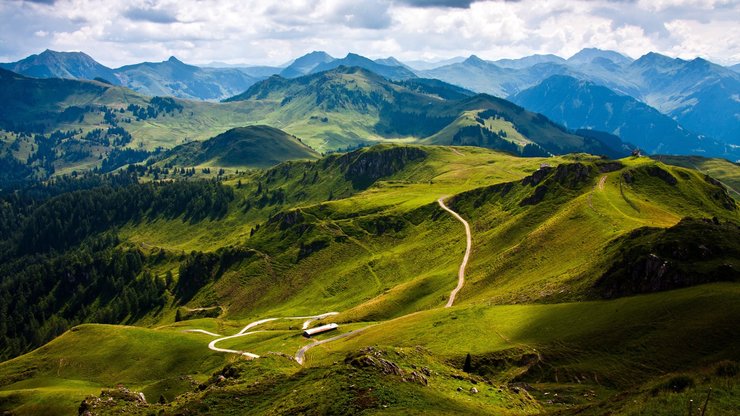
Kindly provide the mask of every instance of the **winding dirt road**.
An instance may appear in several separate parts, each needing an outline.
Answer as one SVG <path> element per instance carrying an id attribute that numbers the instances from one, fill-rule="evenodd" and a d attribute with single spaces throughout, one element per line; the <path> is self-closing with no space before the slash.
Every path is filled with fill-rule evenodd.
<path id="1" fill-rule="evenodd" d="M 604 188 L 608 175 L 603 175 L 600 179 L 597 186 L 599 190 L 604 190 Z"/>
<path id="2" fill-rule="evenodd" d="M 470 255 L 472 248 L 472 236 L 469 223 L 456 212 L 447 207 L 444 203 L 444 197 L 442 197 L 437 200 L 441 208 L 448 212 L 457 219 L 464 224 L 466 235 L 466 251 L 459 269 L 458 276 L 458 283 L 451 293 L 448 301 L 445 307 L 448 308 L 453 306 L 456 296 L 463 286 L 465 282 L 465 271 Z"/>
<path id="3" fill-rule="evenodd" d="M 191 329 L 183 331 L 188 332 L 202 333 L 207 335 L 219 337 L 208 344 L 208 348 L 214 351 L 241 355 L 250 359 L 259 358 L 259 355 L 244 351 L 221 348 L 215 345 L 224 340 L 232 339 L 266 331 L 249 331 L 253 328 L 268 322 L 279 320 L 306 320 L 303 324 L 303 329 L 307 329 L 311 322 L 325 318 L 329 316 L 337 315 L 339 312 L 329 312 L 323 314 L 311 316 L 289 317 L 283 317 L 267 318 L 252 322 L 247 325 L 240 331 L 236 334 L 228 336 L 224 336 L 200 329 Z"/>
<path id="4" fill-rule="evenodd" d="M 216 346 L 219 342 L 265 331 L 250 331 L 251 329 L 268 322 L 282 319 L 287 320 L 304 320 L 302 327 L 303 330 L 308 329 L 311 323 L 329 316 L 337 315 L 339 312 L 329 312 L 322 314 L 313 316 L 291 317 L 281 317 L 267 318 L 252 322 L 247 325 L 240 331 L 234 335 L 224 336 L 200 329 L 191 329 L 183 331 L 185 332 L 195 332 L 213 336 L 218 338 L 211 341 L 208 346 L 212 351 L 237 354 L 246 357 L 250 359 L 259 358 L 259 355 L 250 352 L 221 348 Z M 472 248 L 472 235 L 469 223 L 456 212 L 446 206 L 444 202 L 444 197 L 440 197 L 437 201 L 441 208 L 449 213 L 464 225 L 466 236 L 466 250 L 458 272 L 458 283 L 451 293 L 445 308 L 452 307 L 458 293 L 464 285 L 465 281 L 465 270 L 469 260 Z M 306 345 L 299 349 L 296 353 L 294 359 L 302 366 L 304 362 L 306 352 L 312 348 L 322 344 L 334 341 L 362 331 L 373 325 L 345 333 Z"/>

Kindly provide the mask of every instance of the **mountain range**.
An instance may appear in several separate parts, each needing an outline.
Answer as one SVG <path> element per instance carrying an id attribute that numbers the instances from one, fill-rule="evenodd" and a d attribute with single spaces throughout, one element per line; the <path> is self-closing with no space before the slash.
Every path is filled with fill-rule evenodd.
<path id="1" fill-rule="evenodd" d="M 651 106 L 675 120 L 685 129 L 736 145 L 740 134 L 740 125 L 737 121 L 737 116 L 740 112 L 740 75 L 734 71 L 699 58 L 689 61 L 651 53 L 634 60 L 614 52 L 587 48 L 567 60 L 550 57 L 531 57 L 504 62 L 502 66 L 473 56 L 462 62 L 421 72 L 425 76 L 435 78 L 480 92 L 485 92 L 504 97 L 509 97 L 538 84 L 554 75 L 564 75 L 602 85 L 618 93 L 628 95 Z"/>
<path id="2" fill-rule="evenodd" d="M 686 61 L 651 53 L 635 60 L 615 52 L 596 49 L 585 49 L 567 59 L 551 55 L 535 55 L 518 59 L 488 61 L 472 56 L 462 61 L 426 70 L 415 70 L 392 57 L 374 61 L 352 53 L 339 60 L 319 50 L 303 56 L 282 67 L 202 68 L 186 64 L 173 57 L 164 62 L 135 64 L 115 69 L 105 67 L 83 53 L 65 53 L 46 51 L 17 62 L 0 66 L 29 76 L 86 79 L 95 79 L 129 87 L 145 95 L 215 100 L 236 96 L 277 71 L 282 78 L 291 79 L 344 67 L 360 67 L 392 80 L 408 80 L 423 76 L 461 86 L 473 92 L 483 92 L 517 101 L 526 108 L 542 112 L 573 130 L 588 128 L 605 130 L 648 151 L 669 152 L 700 152 L 707 155 L 734 158 L 740 127 L 736 120 L 740 110 L 740 74 L 701 59 Z M 592 111 L 587 118 L 580 116 L 565 117 L 552 109 L 561 108 L 560 113 L 570 112 L 573 101 L 557 100 L 558 95 L 550 94 L 545 102 L 537 102 L 537 93 L 552 88 L 552 76 L 562 76 L 580 80 L 609 90 L 592 95 L 588 100 L 597 108 L 614 108 L 614 98 L 620 96 L 630 97 L 629 119 L 662 120 L 648 129 L 622 127 L 615 121 L 626 116 L 611 116 L 608 111 Z M 519 95 L 530 89 L 525 100 Z"/>
<path id="3" fill-rule="evenodd" d="M 604 140 L 598 135 L 572 133 L 539 114 L 533 113 L 506 100 L 484 94 L 479 94 L 436 80 L 417 78 L 393 81 L 362 68 L 341 66 L 335 69 L 291 79 L 275 75 L 250 87 L 246 92 L 219 104 L 163 97 L 148 97 L 126 88 L 99 81 L 31 78 L 0 69 L 0 100 L 6 103 L 0 111 L 0 150 L 6 163 L 24 165 L 24 178 L 47 178 L 58 173 L 97 168 L 109 171 L 127 164 L 140 162 L 183 143 L 208 139 L 233 128 L 254 125 L 272 126 L 301 139 L 301 143 L 321 152 L 344 150 L 385 142 L 396 142 L 480 146 L 526 156 L 540 156 L 584 152 L 617 157 L 628 153 L 630 149 L 617 138 Z M 182 148 L 191 156 L 178 160 L 188 160 L 195 164 L 234 166 L 233 158 L 212 155 L 209 149 L 226 149 L 237 154 L 239 146 L 233 144 L 204 148 L 191 143 Z M 264 166 L 258 161 L 240 156 L 244 167 Z M 248 154 L 256 141 L 239 140 Z M 278 156 L 267 158 L 262 163 L 273 164 L 283 160 Z M 276 135 L 262 135 L 258 142 L 265 142 Z"/>
<path id="4" fill-rule="evenodd" d="M 693 133 L 685 129 L 672 118 L 641 102 L 627 95 L 619 94 L 605 87 L 586 81 L 566 76 L 558 75 L 548 78 L 539 84 L 512 96 L 512 101 L 524 107 L 543 114 L 555 121 L 569 128 L 587 128 L 612 133 L 631 143 L 639 143 L 640 148 L 652 154 L 704 154 L 721 155 L 732 160 L 739 159 L 740 153 L 721 142 Z"/>
<path id="5" fill-rule="evenodd" d="M 82 52 L 58 52 L 47 50 L 37 55 L 32 55 L 17 62 L 0 64 L 0 68 L 7 69 L 27 76 L 41 78 L 96 79 L 109 82 L 115 85 L 123 85 L 143 94 L 154 96 L 158 95 L 203 100 L 219 100 L 236 94 L 243 91 L 255 82 L 264 77 L 257 75 L 250 75 L 244 71 L 232 68 L 203 68 L 185 64 L 174 57 L 162 62 L 146 62 L 113 69 L 104 66 Z"/>
<path id="6" fill-rule="evenodd" d="M 531 113 L 505 100 L 491 96 L 466 94 L 457 87 L 438 82 L 414 78 L 395 82 L 363 68 L 339 66 L 335 69 L 294 79 L 287 79 L 275 76 L 254 85 L 243 94 L 230 98 L 227 102 L 250 102 L 256 105 L 272 103 L 274 110 L 268 118 L 276 125 L 307 140 L 320 148 L 337 148 L 340 144 L 350 146 L 366 142 L 367 138 L 419 139 L 437 144 L 470 144 L 509 150 L 516 153 L 535 150 L 539 154 L 558 154 L 585 149 L 589 152 L 600 154 L 624 153 L 625 149 L 610 149 L 601 143 L 570 134 L 540 115 Z"/>
<path id="7" fill-rule="evenodd" d="M 564 75 L 606 87 L 619 94 L 625 94 L 654 108 L 678 122 L 681 127 L 696 134 L 736 145 L 740 132 L 737 116 L 740 112 L 740 76 L 735 69 L 718 66 L 700 58 L 689 61 L 651 53 L 634 60 L 616 52 L 587 48 L 566 59 L 553 55 L 534 55 L 518 59 L 484 60 L 473 55 L 463 60 L 455 59 L 434 65 L 417 62 L 418 70 L 391 57 L 373 60 L 351 53 L 340 60 L 320 51 L 315 51 L 294 60 L 285 67 L 256 67 L 202 68 L 185 64 L 173 57 L 164 62 L 129 65 L 116 69 L 107 68 L 83 53 L 45 51 L 14 63 L 0 64 L 0 67 L 29 76 L 106 80 L 116 85 L 123 85 L 147 95 L 169 95 L 182 98 L 209 100 L 224 99 L 242 92 L 259 80 L 278 73 L 285 78 L 294 78 L 345 66 L 358 66 L 393 80 L 411 79 L 417 77 L 435 78 L 480 93 L 486 93 L 501 97 L 511 97 L 556 75 Z"/>

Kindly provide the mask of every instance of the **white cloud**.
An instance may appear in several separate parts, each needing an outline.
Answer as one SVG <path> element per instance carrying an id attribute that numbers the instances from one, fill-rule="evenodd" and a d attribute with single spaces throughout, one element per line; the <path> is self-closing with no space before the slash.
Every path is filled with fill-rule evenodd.
<path id="1" fill-rule="evenodd" d="M 163 60 L 174 54 L 186 62 L 201 63 L 213 61 L 277 64 L 313 50 L 324 50 L 338 57 L 352 51 L 372 57 L 396 56 L 401 59 L 431 59 L 473 54 L 489 59 L 520 56 L 536 53 L 554 53 L 566 57 L 585 47 L 613 49 L 634 57 L 652 51 L 688 58 L 699 55 L 724 64 L 740 62 L 740 34 L 736 27 L 740 17 L 740 2 L 733 0 L 561 0 L 481 1 L 459 0 L 251 0 L 47 0 L 34 2 L 14 0 L 0 2 L 0 19 L 7 23 L 0 28 L 0 61 L 15 60 L 47 48 L 59 50 L 83 50 L 110 67 L 148 60 Z"/>

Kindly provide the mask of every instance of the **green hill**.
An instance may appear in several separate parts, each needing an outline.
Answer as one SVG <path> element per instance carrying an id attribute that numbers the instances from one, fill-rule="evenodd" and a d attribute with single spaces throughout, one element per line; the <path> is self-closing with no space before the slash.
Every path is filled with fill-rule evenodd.
<path id="1" fill-rule="evenodd" d="M 302 143 L 300 139 L 275 128 L 264 126 L 251 126 L 232 129 L 210 139 L 200 142 L 193 142 L 178 146 L 163 155 L 164 164 L 180 166 L 198 166 L 203 165 L 225 167 L 270 167 L 288 160 L 315 159 L 319 157 L 317 153 Z"/>
<path id="2" fill-rule="evenodd" d="M 113 387 L 102 400 L 88 399 L 100 412 L 233 414 L 246 408 L 255 413 L 395 412 L 521 414 L 556 412 L 669 414 L 715 389 L 709 406 L 719 413 L 735 408 L 738 400 L 735 326 L 740 212 L 725 188 L 700 172 L 638 157 L 611 161 L 583 154 L 527 159 L 476 147 L 385 145 L 308 161 L 295 161 L 231 177 L 222 184 L 177 181 L 104 187 L 43 200 L 27 215 L 21 200 L 5 200 L 18 214 L 22 232 L 2 242 L 13 261 L 4 265 L 0 297 L 14 300 L 6 314 L 33 315 L 33 323 L 11 331 L 38 329 L 26 338 L 8 330 L 8 345 L 20 345 L 90 320 L 142 327 L 83 326 L 34 351 L 0 364 L 0 408 L 25 414 L 56 409 L 74 410 L 84 396 Z M 182 332 L 195 329 L 231 336 L 251 322 L 270 317 L 310 316 L 331 311 L 340 312 L 315 323 L 339 322 L 336 334 L 349 336 L 309 348 L 302 367 L 292 359 L 300 348 L 311 344 L 299 331 L 303 319 L 265 322 L 253 328 L 260 333 L 225 340 L 217 345 L 264 356 L 248 363 L 236 355 L 209 351 L 209 334 Z M 441 197 L 471 225 L 473 247 L 463 286 L 452 308 L 444 310 L 466 247 L 462 224 L 437 205 Z M 71 266 L 58 272 L 79 279 L 77 288 L 57 284 L 56 274 L 39 279 L 47 261 Z M 146 394 L 149 404 L 140 403 L 114 386 L 119 383 Z M 109 281 L 121 288 L 112 293 L 88 291 Z M 52 244 L 34 236 L 47 235 L 52 229 L 65 238 Z M 197 318 L 199 310 L 218 310 L 217 316 Z M 168 405 L 153 404 L 161 393 Z"/>

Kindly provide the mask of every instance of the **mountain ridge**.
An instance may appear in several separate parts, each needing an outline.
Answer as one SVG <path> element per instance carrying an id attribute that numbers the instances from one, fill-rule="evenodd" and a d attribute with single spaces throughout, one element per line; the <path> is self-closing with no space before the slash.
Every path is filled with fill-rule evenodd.
<path id="1" fill-rule="evenodd" d="M 546 79 L 538 85 L 514 95 L 511 100 L 525 107 L 544 114 L 570 128 L 591 128 L 619 135 L 625 141 L 633 143 L 649 153 L 695 154 L 701 152 L 706 154 L 734 159 L 740 158 L 740 154 L 729 152 L 727 146 L 702 137 L 683 128 L 676 121 L 652 108 L 626 95 L 620 95 L 603 86 L 571 77 L 558 75 Z"/>

